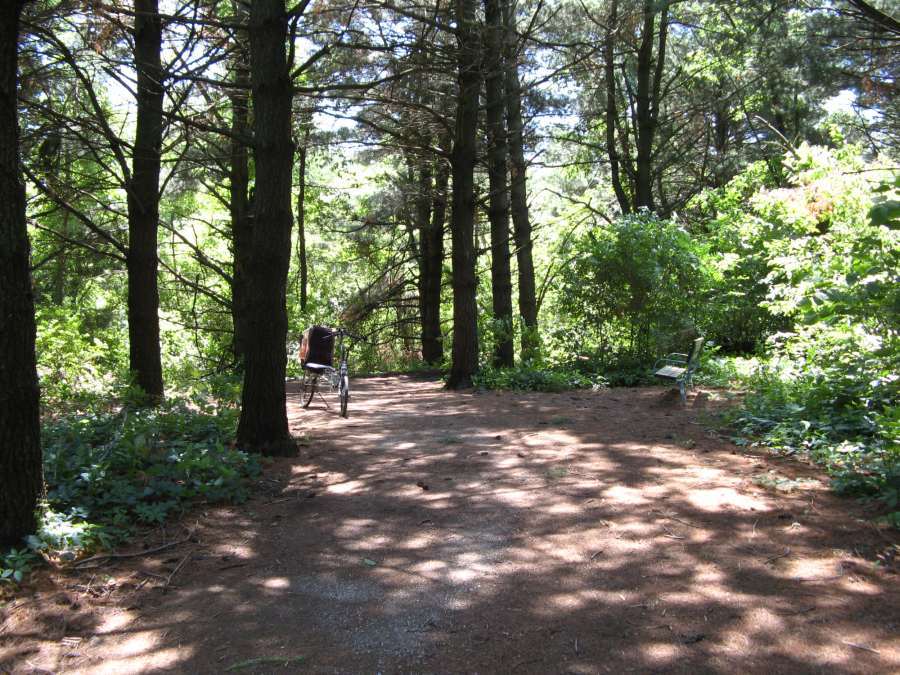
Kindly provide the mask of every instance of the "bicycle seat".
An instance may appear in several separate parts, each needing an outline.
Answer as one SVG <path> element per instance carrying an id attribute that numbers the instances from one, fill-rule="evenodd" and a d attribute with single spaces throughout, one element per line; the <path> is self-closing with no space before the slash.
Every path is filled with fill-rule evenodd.
<path id="1" fill-rule="evenodd" d="M 317 374 L 321 374 L 334 370 L 332 366 L 309 362 L 308 362 L 303 365 L 304 369 Z"/>

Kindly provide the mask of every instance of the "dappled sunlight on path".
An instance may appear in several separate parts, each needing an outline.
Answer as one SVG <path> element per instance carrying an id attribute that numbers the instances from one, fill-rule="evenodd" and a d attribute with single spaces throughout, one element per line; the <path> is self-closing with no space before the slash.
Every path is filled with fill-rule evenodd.
<path id="1" fill-rule="evenodd" d="M 297 391 L 289 387 L 289 414 L 302 446 L 300 458 L 278 461 L 266 472 L 266 494 L 241 507 L 210 510 L 199 524 L 195 554 L 169 592 L 150 591 L 130 613 L 129 620 L 96 638 L 95 656 L 72 670 L 95 673 L 120 663 L 119 673 L 134 670 L 134 654 L 110 651 L 143 641 L 147 669 L 210 673 L 255 658 L 258 672 L 278 671 L 278 659 L 295 659 L 283 672 L 482 672 L 587 673 L 638 671 L 885 672 L 900 669 L 900 586 L 894 573 L 873 563 L 897 538 L 855 519 L 857 504 L 833 497 L 816 473 L 798 464 L 746 454 L 698 424 L 700 414 L 718 404 L 708 396 L 685 409 L 660 388 L 538 394 L 445 392 L 437 382 L 405 376 L 354 380 L 349 420 L 318 400 L 303 410 Z M 770 491 L 754 478 L 771 470 L 811 478 L 793 492 Z M 121 660 L 103 663 L 102 653 Z"/>

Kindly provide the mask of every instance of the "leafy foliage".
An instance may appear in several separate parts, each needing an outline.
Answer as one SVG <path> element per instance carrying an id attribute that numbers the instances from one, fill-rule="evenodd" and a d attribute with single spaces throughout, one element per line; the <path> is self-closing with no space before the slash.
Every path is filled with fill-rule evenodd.
<path id="1" fill-rule="evenodd" d="M 871 205 L 871 187 L 856 169 L 856 160 L 848 153 L 804 146 L 784 161 L 789 187 L 772 189 L 761 186 L 749 196 L 748 205 L 729 214 L 732 229 L 748 225 L 758 245 L 755 264 L 765 271 L 766 298 L 759 303 L 772 317 L 780 317 L 790 329 L 768 337 L 762 362 L 750 373 L 734 373 L 748 391 L 743 408 L 733 414 L 732 422 L 739 433 L 784 454 L 801 453 L 823 464 L 832 475 L 838 492 L 880 497 L 891 511 L 897 509 L 900 490 L 900 431 L 897 402 L 900 386 L 898 287 L 900 280 L 900 237 Z"/>
<path id="2" fill-rule="evenodd" d="M 31 571 L 38 558 L 36 554 L 27 548 L 18 549 L 14 548 L 5 553 L 0 553 L 0 585 L 7 584 L 20 584 Z"/>
<path id="3" fill-rule="evenodd" d="M 678 225 L 645 212 L 621 218 L 608 227 L 592 229 L 575 242 L 572 263 L 564 269 L 558 305 L 564 318 L 551 334 L 556 350 L 571 355 L 587 356 L 594 366 L 604 370 L 646 370 L 647 364 L 660 354 L 689 340 L 704 284 L 704 271 L 701 265 L 702 248 Z M 677 345 L 672 345 L 673 336 L 684 337 Z"/>
<path id="4" fill-rule="evenodd" d="M 503 368 L 485 367 L 474 377 L 473 384 L 478 388 L 493 390 L 504 390 L 558 392 L 572 389 L 587 388 L 598 388 L 606 385 L 604 378 L 596 375 L 590 376 L 577 371 L 559 368 L 542 368 L 530 366 L 521 366 L 512 368 Z"/>
<path id="5" fill-rule="evenodd" d="M 37 539 L 31 544 L 69 553 L 97 546 L 109 546 L 131 534 L 135 526 L 159 524 L 195 503 L 242 502 L 248 495 L 247 479 L 259 473 L 257 458 L 230 447 L 236 420 L 236 410 L 226 407 L 197 407 L 197 401 L 175 400 L 158 409 L 123 409 L 119 411 L 65 416 L 51 422 L 44 427 L 45 476 L 48 486 L 46 507 Z"/>

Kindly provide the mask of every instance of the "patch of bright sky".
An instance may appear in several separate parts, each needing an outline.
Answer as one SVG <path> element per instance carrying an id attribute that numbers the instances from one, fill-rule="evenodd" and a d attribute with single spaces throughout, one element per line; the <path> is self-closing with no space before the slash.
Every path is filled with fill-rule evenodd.
<path id="1" fill-rule="evenodd" d="M 852 112 L 854 104 L 856 100 L 856 94 L 851 90 L 845 89 L 825 101 L 823 107 L 828 115 L 843 112 Z"/>

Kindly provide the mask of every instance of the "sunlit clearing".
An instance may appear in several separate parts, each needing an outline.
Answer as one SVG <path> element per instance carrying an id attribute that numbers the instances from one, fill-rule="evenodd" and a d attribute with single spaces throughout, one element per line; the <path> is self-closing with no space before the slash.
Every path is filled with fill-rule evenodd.
<path id="1" fill-rule="evenodd" d="M 148 642 L 141 636 L 134 636 L 119 644 L 113 649 L 104 654 L 107 661 L 86 671 L 94 675 L 119 675 L 123 673 L 154 672 L 176 669 L 179 663 L 192 657 L 193 649 L 183 645 L 176 648 L 160 649 L 154 649 L 155 642 Z M 131 652 L 133 656 L 127 656 L 126 652 Z"/>
<path id="2" fill-rule="evenodd" d="M 152 630 L 135 631 L 131 625 L 135 617 L 129 611 L 104 616 L 102 622 L 95 632 L 99 636 L 120 634 L 127 635 L 124 639 L 106 647 L 104 651 L 106 662 L 87 671 L 93 673 L 108 673 L 117 675 L 124 672 L 136 672 L 150 670 L 159 670 L 175 668 L 180 661 L 191 658 L 193 651 L 190 647 L 182 646 L 178 648 L 160 649 L 159 644 L 164 635 Z"/>
<path id="3" fill-rule="evenodd" d="M 713 512 L 720 511 L 724 508 L 732 507 L 743 510 L 762 511 L 769 511 L 770 508 L 764 498 L 758 498 L 747 495 L 742 495 L 732 488 L 724 488 L 692 490 L 688 493 L 688 499 L 692 505 L 703 510 Z"/>
<path id="4" fill-rule="evenodd" d="M 352 480 L 329 486 L 325 489 L 329 492 L 337 494 L 350 494 L 363 489 L 366 486 L 364 482 L 356 480 Z"/>
<path id="5" fill-rule="evenodd" d="M 468 569 L 456 569 L 451 571 L 448 575 L 449 580 L 452 582 L 458 583 L 470 581 L 477 577 L 478 575 L 474 570 Z"/>
<path id="6" fill-rule="evenodd" d="M 649 644 L 642 647 L 641 650 L 648 664 L 659 667 L 669 664 L 678 656 L 679 648 L 673 644 L 659 642 Z"/>
<path id="7" fill-rule="evenodd" d="M 617 485 L 604 490 L 604 497 L 613 501 L 618 504 L 627 504 L 642 505 L 649 502 L 644 495 L 644 491 L 619 485 Z"/>
<path id="8" fill-rule="evenodd" d="M 576 593 L 561 593 L 551 596 L 548 600 L 548 604 L 558 609 L 570 610 L 582 608 L 585 604 L 585 599 L 581 597 Z"/>
<path id="9" fill-rule="evenodd" d="M 409 538 L 402 543 L 402 548 L 412 550 L 425 548 L 431 544 L 431 537 L 426 535 L 421 535 Z"/>

